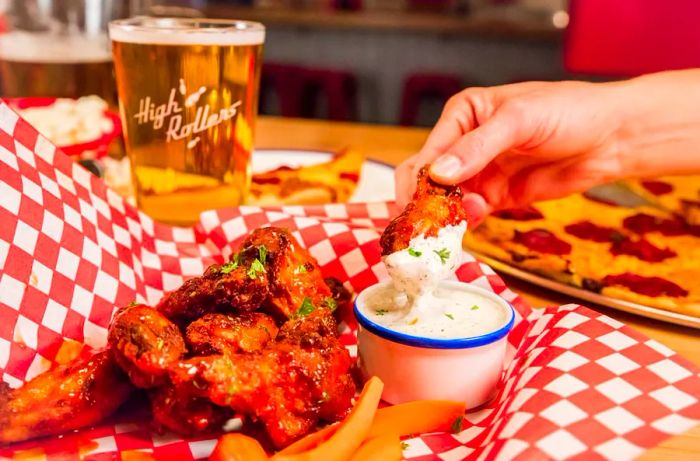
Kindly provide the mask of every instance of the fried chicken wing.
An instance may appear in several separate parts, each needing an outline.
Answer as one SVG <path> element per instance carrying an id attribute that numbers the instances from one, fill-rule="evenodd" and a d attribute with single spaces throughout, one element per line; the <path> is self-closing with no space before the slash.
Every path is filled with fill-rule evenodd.
<path id="1" fill-rule="evenodd" d="M 428 169 L 426 165 L 419 171 L 417 187 L 411 202 L 407 205 L 403 212 L 389 224 L 381 236 L 380 243 L 382 250 L 382 257 L 408 248 L 412 238 L 422 235 L 435 237 L 440 229 L 449 225 L 456 225 L 468 218 L 462 204 L 462 192 L 459 186 L 447 186 L 436 183 L 430 179 Z"/>
<path id="2" fill-rule="evenodd" d="M 269 282 L 270 296 L 266 303 L 284 318 L 289 318 L 295 315 L 305 302 L 319 308 L 329 309 L 333 303 L 331 291 L 324 280 L 317 262 L 307 249 L 301 246 L 287 229 L 271 227 L 255 229 L 243 243 L 239 255 L 240 263 L 245 265 L 256 259 L 262 263 Z"/>
<path id="3" fill-rule="evenodd" d="M 227 420 L 232 417 L 233 411 L 229 408 L 218 406 L 212 403 L 207 399 L 193 395 L 189 386 L 175 386 L 171 384 L 166 385 L 150 390 L 149 394 L 154 422 L 158 430 L 169 430 L 184 436 L 191 436 L 214 432 L 220 429 Z"/>
<path id="4" fill-rule="evenodd" d="M 341 281 L 333 277 L 326 277 L 324 280 L 328 286 L 331 292 L 331 296 L 335 303 L 330 307 L 336 312 L 348 312 L 351 307 L 353 295 L 351 291 L 346 288 Z"/>
<path id="5" fill-rule="evenodd" d="M 81 358 L 43 373 L 16 390 L 0 386 L 0 443 L 10 443 L 48 435 L 56 434 L 96 423 L 112 413 L 127 399 L 133 388 L 126 377 L 116 364 L 110 352 L 106 349 L 87 359 Z"/>
<path id="6" fill-rule="evenodd" d="M 186 330 L 186 342 L 191 352 L 197 355 L 223 354 L 234 352 L 252 352 L 262 349 L 268 342 L 276 337 L 278 329 L 273 318 L 260 312 L 253 312 L 236 315 L 217 313 L 210 313 L 191 323 Z"/>
<path id="7" fill-rule="evenodd" d="M 251 271 L 251 261 L 247 266 L 233 261 L 224 265 L 213 265 L 208 268 L 203 276 L 187 280 L 181 287 L 165 296 L 157 306 L 157 310 L 179 325 L 183 326 L 209 312 L 220 311 L 243 312 L 256 310 L 269 296 L 269 283 L 264 271 L 255 272 Z"/>
<path id="8" fill-rule="evenodd" d="M 290 328 L 284 337 L 268 344 L 263 350 L 253 354 L 246 353 L 197 357 L 182 361 L 171 373 L 171 378 L 176 384 L 183 385 L 189 383 L 194 392 L 209 399 L 217 405 L 226 406 L 263 423 L 273 443 L 278 447 L 283 447 L 307 433 L 321 418 L 333 420 L 343 417 L 349 409 L 355 390 L 349 371 L 352 361 L 346 348 L 332 335 L 313 337 L 310 346 L 301 329 Z M 325 329 L 323 322 L 319 322 L 321 330 Z"/>
<path id="9" fill-rule="evenodd" d="M 169 367 L 177 362 L 186 352 L 184 340 L 178 327 L 158 311 L 146 305 L 130 305 L 119 310 L 115 315 L 109 327 L 108 340 L 118 364 L 128 375 L 134 385 L 141 388 L 151 388 L 167 383 L 167 372 Z"/>

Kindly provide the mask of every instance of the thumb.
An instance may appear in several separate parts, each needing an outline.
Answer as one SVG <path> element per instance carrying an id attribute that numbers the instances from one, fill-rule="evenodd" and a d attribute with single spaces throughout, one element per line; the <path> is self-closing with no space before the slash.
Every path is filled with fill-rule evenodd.
<path id="1" fill-rule="evenodd" d="M 437 158 L 431 166 L 431 177 L 438 182 L 448 184 L 457 184 L 467 180 L 478 173 L 487 165 L 500 154 L 513 148 L 521 141 L 518 137 L 518 125 L 514 118 L 505 111 L 500 111 L 482 125 L 464 135 L 448 148 L 446 153 Z"/>

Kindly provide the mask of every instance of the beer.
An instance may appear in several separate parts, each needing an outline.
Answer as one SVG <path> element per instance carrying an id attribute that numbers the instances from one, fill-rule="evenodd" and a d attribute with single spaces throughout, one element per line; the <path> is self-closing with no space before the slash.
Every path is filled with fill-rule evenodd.
<path id="1" fill-rule="evenodd" d="M 110 22 L 110 28 L 121 115 L 123 122 L 127 152 L 130 157 L 138 207 L 156 220 L 176 224 L 191 224 L 205 210 L 244 204 L 250 183 L 250 162 L 257 105 L 264 30 L 261 24 L 239 21 L 153 18 L 135 18 Z"/>
<path id="2" fill-rule="evenodd" d="M 116 93 L 112 72 L 112 59 L 106 34 L 91 37 L 79 36 L 59 36 L 47 33 L 31 33 L 23 31 L 13 31 L 0 35 L 0 81 L 3 95 L 13 97 L 38 96 L 75 98 L 88 95 L 97 95 L 103 98 L 112 106 L 116 106 Z"/>

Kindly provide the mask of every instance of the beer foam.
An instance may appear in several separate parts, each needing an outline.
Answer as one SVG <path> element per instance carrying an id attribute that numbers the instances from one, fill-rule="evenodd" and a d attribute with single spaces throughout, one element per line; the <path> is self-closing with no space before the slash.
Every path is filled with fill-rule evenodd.
<path id="1" fill-rule="evenodd" d="M 46 33 L 31 33 L 23 31 L 14 31 L 8 33 L 0 34 L 0 59 L 17 62 L 44 63 L 75 63 L 104 62 L 113 60 L 107 35 L 103 34 L 87 36 L 83 35 L 61 35 Z"/>
<path id="2" fill-rule="evenodd" d="M 133 18 L 122 20 L 112 21 L 109 26 L 109 34 L 112 41 L 145 44 L 180 45 L 218 45 L 222 46 L 239 45 L 256 45 L 264 43 L 265 33 L 264 25 L 253 22 L 233 20 L 193 19 L 167 18 Z"/>

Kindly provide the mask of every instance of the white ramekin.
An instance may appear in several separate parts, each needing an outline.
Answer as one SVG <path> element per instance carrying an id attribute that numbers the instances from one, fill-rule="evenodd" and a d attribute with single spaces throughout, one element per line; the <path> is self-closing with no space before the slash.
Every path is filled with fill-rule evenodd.
<path id="1" fill-rule="evenodd" d="M 392 282 L 380 282 L 362 291 L 355 300 L 354 312 L 359 324 L 357 337 L 360 369 L 365 376 L 378 376 L 384 383 L 383 400 L 394 405 L 412 400 L 431 399 L 465 401 L 467 408 L 475 408 L 488 401 L 493 395 L 502 373 L 505 357 L 507 336 L 514 324 L 515 314 L 512 306 L 493 292 L 460 281 L 441 281 L 461 291 L 477 294 L 494 302 L 506 312 L 506 322 L 495 330 L 484 335 L 450 339 L 440 339 L 415 336 L 389 329 L 369 319 L 358 306 L 363 307 L 367 296 Z"/>

